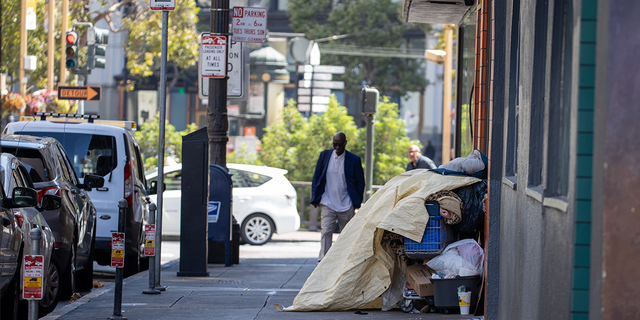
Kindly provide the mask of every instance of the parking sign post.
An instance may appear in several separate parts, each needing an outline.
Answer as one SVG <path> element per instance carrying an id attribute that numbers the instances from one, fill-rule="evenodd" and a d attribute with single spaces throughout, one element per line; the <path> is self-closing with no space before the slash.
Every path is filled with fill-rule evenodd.
<path id="1" fill-rule="evenodd" d="M 154 288 L 156 287 L 155 278 L 155 254 L 149 256 L 149 269 L 148 273 L 149 275 L 149 288 L 143 291 L 143 294 L 159 294 L 162 292 Z M 154 203 L 150 203 L 149 206 L 150 216 L 149 223 L 155 226 L 155 216 L 157 207 Z M 146 234 L 145 235 L 145 252 L 147 247 L 147 243 Z M 154 242 L 154 249 L 155 247 L 155 240 Z"/>
<path id="2" fill-rule="evenodd" d="M 40 270 L 39 278 L 36 270 L 35 274 L 33 274 L 32 270 L 27 271 L 27 262 L 24 263 L 25 267 L 24 277 L 25 282 L 23 291 L 24 297 L 30 299 L 28 303 L 28 320 L 34 320 L 38 319 L 38 307 L 39 301 L 35 299 L 38 294 L 36 292 L 34 295 L 27 293 L 27 288 L 32 289 L 37 289 L 34 291 L 39 291 L 38 299 L 42 299 L 42 281 L 44 260 L 40 253 L 40 243 L 42 236 L 42 232 L 39 228 L 34 228 L 30 231 L 31 247 L 30 261 L 36 262 L 33 269 Z M 38 288 L 27 284 L 27 278 L 40 279 Z M 40 264 L 37 267 L 39 260 Z M 29 295 L 29 297 L 25 296 Z"/>
<path id="3" fill-rule="evenodd" d="M 114 306 L 113 316 L 108 319 L 125 320 L 128 318 L 122 316 L 122 302 L 123 280 L 123 274 L 124 260 L 121 266 L 116 266 L 115 279 Z M 125 213 L 127 206 L 127 201 L 124 199 L 120 199 L 118 202 L 119 213 L 118 216 L 118 228 L 117 233 L 112 233 L 112 240 L 114 235 L 118 234 L 122 234 L 122 253 L 124 259 L 124 244 L 125 222 Z M 112 249 L 112 266 L 114 263 L 114 252 L 117 251 Z M 112 241 L 112 246 L 115 247 L 116 245 L 115 241 Z"/>

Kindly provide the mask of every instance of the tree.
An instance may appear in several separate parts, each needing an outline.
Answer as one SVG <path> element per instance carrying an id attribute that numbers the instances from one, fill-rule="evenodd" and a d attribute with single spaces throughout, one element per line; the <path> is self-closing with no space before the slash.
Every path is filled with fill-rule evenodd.
<path id="1" fill-rule="evenodd" d="M 144 157 L 144 165 L 147 170 L 157 167 L 158 163 L 159 124 L 159 113 L 157 113 L 153 120 L 142 125 L 140 129 L 135 132 L 135 137 L 138 142 Z M 178 162 L 181 162 L 182 156 L 182 136 L 191 133 L 198 129 L 195 124 L 189 124 L 184 131 L 176 131 L 174 126 L 165 120 L 165 157 L 174 156 Z"/>
<path id="2" fill-rule="evenodd" d="M 301 116 L 292 100 L 285 108 L 282 116 L 275 122 L 267 127 L 262 142 L 262 150 L 259 154 L 259 159 L 264 165 L 281 168 L 288 170 L 287 177 L 293 181 L 311 181 L 318 156 L 322 150 L 331 149 L 332 137 L 338 131 L 345 132 L 348 141 L 347 149 L 361 157 L 364 165 L 364 157 L 366 141 L 366 128 L 357 129 L 351 116 L 347 114 L 346 108 L 338 103 L 333 95 L 326 112 L 320 116 L 314 114 L 308 119 Z M 405 155 L 410 144 L 420 145 L 418 141 L 410 141 L 404 130 L 404 120 L 398 118 L 398 106 L 394 103 L 390 103 L 387 97 L 383 97 L 376 115 L 374 150 L 373 184 L 382 184 L 398 174 L 403 173 L 409 158 Z"/>
<path id="3" fill-rule="evenodd" d="M 326 0 L 290 0 L 288 12 L 292 28 L 297 32 L 304 32 L 308 38 L 313 40 L 338 35 L 351 35 L 338 40 L 331 40 L 330 43 L 351 45 L 359 47 L 381 47 L 400 48 L 409 46 L 401 34 L 412 25 L 403 25 L 399 19 L 401 2 L 389 0 L 344 0 L 335 5 L 331 5 L 336 1 Z M 324 54 L 321 63 L 344 66 L 348 72 L 336 79 L 344 81 L 346 90 L 355 93 L 365 80 L 368 85 L 377 87 L 382 93 L 392 90 L 397 90 L 402 96 L 411 91 L 424 91 L 427 84 L 424 74 L 423 61 L 415 59 L 382 57 L 368 57 L 344 55 L 332 55 Z M 329 13 L 326 23 L 322 21 Z"/>
<path id="4" fill-rule="evenodd" d="M 127 67 L 132 75 L 147 77 L 160 69 L 162 29 L 162 12 L 145 10 L 144 12 L 124 19 L 124 25 L 129 28 L 129 33 L 125 43 L 127 63 Z M 173 68 L 173 78 L 168 88 L 173 87 L 183 71 L 196 64 L 199 50 L 199 35 L 196 29 L 199 9 L 194 1 L 186 0 L 177 0 L 175 9 L 171 14 L 171 18 L 168 27 L 167 61 Z"/>

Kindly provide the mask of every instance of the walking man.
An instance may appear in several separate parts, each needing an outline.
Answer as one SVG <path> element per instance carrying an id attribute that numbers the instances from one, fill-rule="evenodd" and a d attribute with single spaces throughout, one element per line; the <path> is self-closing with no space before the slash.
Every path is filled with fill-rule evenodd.
<path id="1" fill-rule="evenodd" d="M 420 148 L 416 145 L 411 145 L 408 150 L 408 155 L 410 160 L 406 167 L 406 171 L 417 169 L 436 169 L 437 167 L 433 161 L 429 158 L 424 156 L 420 154 Z"/>
<path id="2" fill-rule="evenodd" d="M 324 150 L 320 153 L 315 170 L 312 183 L 312 193 L 310 202 L 314 207 L 321 206 L 321 249 L 319 254 L 318 261 L 322 260 L 332 244 L 332 235 L 337 221 L 341 231 L 354 215 L 354 209 L 359 208 L 362 203 L 365 185 L 363 168 L 359 157 L 345 149 L 347 142 L 346 135 L 342 132 L 337 132 L 333 137 L 333 149 Z"/>

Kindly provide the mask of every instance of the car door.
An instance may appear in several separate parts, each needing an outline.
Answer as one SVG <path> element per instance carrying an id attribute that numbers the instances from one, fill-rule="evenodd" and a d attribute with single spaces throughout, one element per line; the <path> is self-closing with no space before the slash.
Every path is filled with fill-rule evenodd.
<path id="1" fill-rule="evenodd" d="M 94 223 L 88 204 L 88 197 L 86 191 L 78 187 L 78 179 L 71 163 L 61 146 L 55 145 L 57 158 L 58 158 L 65 182 L 65 189 L 75 207 L 75 212 L 77 232 L 78 237 L 76 240 L 78 254 L 85 256 L 89 254 L 91 249 L 91 237 Z"/>
<path id="2" fill-rule="evenodd" d="M 228 172 L 232 173 L 233 195 L 233 216 L 241 223 L 247 215 L 251 213 L 250 210 L 252 206 L 253 198 L 253 193 L 247 181 L 243 170 L 234 169 L 230 168 Z"/>
<path id="3" fill-rule="evenodd" d="M 2 232 L 0 236 L 0 263 L 1 267 L 0 280 L 0 288 L 4 288 L 9 284 L 19 265 L 19 252 L 22 239 L 22 234 L 17 224 L 16 218 L 11 211 L 4 206 L 7 200 L 1 184 L 0 187 L 0 192 L 2 200 L 2 205 L 0 208 L 0 216 L 2 220 L 1 229 L 2 227 Z"/>

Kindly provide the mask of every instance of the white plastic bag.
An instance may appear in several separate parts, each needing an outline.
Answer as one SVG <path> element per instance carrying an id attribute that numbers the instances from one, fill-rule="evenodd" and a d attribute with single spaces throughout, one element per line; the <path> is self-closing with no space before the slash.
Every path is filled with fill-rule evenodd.
<path id="1" fill-rule="evenodd" d="M 464 239 L 448 245 L 441 255 L 437 256 L 429 261 L 427 265 L 444 277 L 455 275 L 468 276 L 479 274 L 481 275 L 483 270 L 483 265 L 484 253 L 482 249 L 476 241 L 472 239 Z"/>

